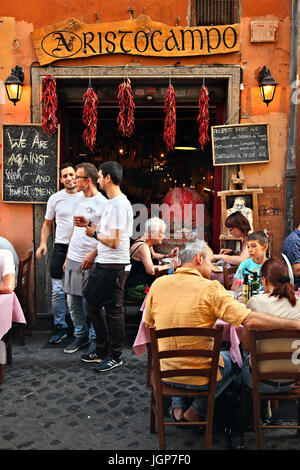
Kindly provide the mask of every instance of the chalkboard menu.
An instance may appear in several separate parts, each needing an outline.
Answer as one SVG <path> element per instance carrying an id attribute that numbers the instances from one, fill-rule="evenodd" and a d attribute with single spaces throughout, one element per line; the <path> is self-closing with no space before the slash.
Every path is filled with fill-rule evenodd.
<path id="1" fill-rule="evenodd" d="M 45 132 L 40 124 L 29 124 L 27 125 L 3 125 L 2 134 L 2 202 L 42 203 L 46 203 L 51 195 L 58 191 L 59 145 L 59 129 L 54 135 L 50 136 Z"/>
<path id="2" fill-rule="evenodd" d="M 214 166 L 221 165 L 225 165 L 248 164 L 262 162 L 267 162 L 270 160 L 269 153 L 268 124 L 240 124 L 234 125 L 212 126 L 211 130 L 212 136 L 213 162 Z"/>

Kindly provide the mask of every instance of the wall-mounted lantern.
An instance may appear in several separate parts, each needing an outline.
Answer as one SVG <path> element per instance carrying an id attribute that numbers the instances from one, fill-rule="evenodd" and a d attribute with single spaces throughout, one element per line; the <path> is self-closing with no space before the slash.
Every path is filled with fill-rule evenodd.
<path id="1" fill-rule="evenodd" d="M 270 71 L 265 65 L 261 70 L 258 75 L 258 79 L 261 92 L 262 99 L 267 105 L 267 107 L 272 100 L 273 100 L 278 83 L 273 79 L 270 73 Z"/>
<path id="2" fill-rule="evenodd" d="M 14 69 L 12 69 L 11 74 L 6 80 L 4 83 L 9 100 L 12 101 L 15 106 L 17 102 L 20 101 L 21 96 L 22 92 L 24 77 L 24 73 L 23 68 L 17 65 Z"/>

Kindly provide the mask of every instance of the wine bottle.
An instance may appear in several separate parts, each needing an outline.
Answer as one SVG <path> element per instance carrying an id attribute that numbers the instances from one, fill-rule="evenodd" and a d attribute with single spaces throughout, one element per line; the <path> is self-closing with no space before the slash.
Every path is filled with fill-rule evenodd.
<path id="1" fill-rule="evenodd" d="M 251 282 L 251 296 L 255 295 L 259 293 L 260 283 L 259 283 L 257 271 L 255 269 L 253 276 L 253 278 Z"/>
<path id="2" fill-rule="evenodd" d="M 243 283 L 242 294 L 242 300 L 243 304 L 246 304 L 249 298 L 249 289 L 248 274 L 245 274 Z"/>

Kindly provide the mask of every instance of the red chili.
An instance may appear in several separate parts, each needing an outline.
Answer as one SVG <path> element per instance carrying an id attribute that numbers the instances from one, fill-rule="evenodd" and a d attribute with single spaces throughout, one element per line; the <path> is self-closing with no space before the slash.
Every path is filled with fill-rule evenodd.
<path id="1" fill-rule="evenodd" d="M 199 141 L 202 151 L 205 146 L 209 141 L 209 136 L 208 132 L 209 124 L 209 93 L 207 88 L 203 85 L 200 90 L 199 105 L 199 114 L 197 118 L 197 122 L 199 127 Z"/>
<path id="2" fill-rule="evenodd" d="M 42 79 L 42 100 L 41 100 L 43 108 L 42 111 L 42 126 L 45 131 L 50 135 L 54 134 L 57 130 L 58 126 L 58 121 L 56 116 L 57 108 L 57 103 L 58 103 L 56 91 L 56 81 L 49 73 Z"/>
<path id="3" fill-rule="evenodd" d="M 164 110 L 165 114 L 164 129 L 164 140 L 168 151 L 173 150 L 175 142 L 176 132 L 176 96 L 174 88 L 171 84 L 166 91 L 165 97 Z"/>
<path id="4" fill-rule="evenodd" d="M 133 134 L 135 128 L 134 115 L 135 104 L 131 87 L 131 83 L 130 79 L 126 79 L 124 82 L 119 85 L 118 89 L 118 93 L 119 105 L 120 111 L 117 118 L 117 122 L 119 131 L 121 132 L 123 136 L 131 137 Z"/>
<path id="5" fill-rule="evenodd" d="M 90 148 L 91 151 L 93 151 L 96 142 L 98 117 L 97 112 L 97 106 L 99 101 L 97 95 L 92 88 L 88 88 L 83 97 L 84 105 L 83 115 L 82 120 L 86 127 L 83 133 L 83 140 L 86 147 Z"/>

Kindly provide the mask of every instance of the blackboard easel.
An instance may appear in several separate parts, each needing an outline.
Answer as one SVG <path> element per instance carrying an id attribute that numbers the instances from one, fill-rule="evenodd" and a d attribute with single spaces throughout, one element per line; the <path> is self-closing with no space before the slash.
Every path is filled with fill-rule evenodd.
<path id="1" fill-rule="evenodd" d="M 212 126 L 211 131 L 212 140 L 213 162 L 213 166 L 224 165 L 236 165 L 243 164 L 266 163 L 270 161 L 269 142 L 269 129 L 268 124 L 263 123 L 261 124 L 242 124 L 228 125 Z"/>
<path id="2" fill-rule="evenodd" d="M 54 135 L 50 136 L 44 131 L 41 124 L 4 124 L 2 127 L 2 201 L 8 203 L 18 203 L 45 204 L 53 193 L 57 192 L 59 187 L 59 142 L 60 130 L 59 125 L 57 131 Z"/>

